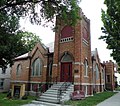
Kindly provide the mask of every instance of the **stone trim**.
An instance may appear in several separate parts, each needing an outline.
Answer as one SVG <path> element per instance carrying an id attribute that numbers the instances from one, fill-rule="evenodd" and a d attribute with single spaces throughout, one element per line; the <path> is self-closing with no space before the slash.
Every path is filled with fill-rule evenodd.
<path id="1" fill-rule="evenodd" d="M 75 75 L 74 78 L 80 78 L 80 75 Z"/>
<path id="2" fill-rule="evenodd" d="M 48 65 L 44 65 L 44 68 L 48 67 L 46 66 Z"/>
<path id="3" fill-rule="evenodd" d="M 83 62 L 75 62 L 72 64 L 79 65 L 84 65 Z"/>
<path id="4" fill-rule="evenodd" d="M 88 41 L 86 41 L 83 37 L 83 41 L 82 42 L 87 46 L 89 46 Z"/>
<path id="5" fill-rule="evenodd" d="M 24 81 L 14 80 L 9 81 L 12 83 L 18 83 L 16 82 L 25 83 L 29 83 L 29 81 Z"/>
<path id="6" fill-rule="evenodd" d="M 74 85 L 106 85 L 104 83 L 100 84 L 101 83 L 96 84 L 92 83 L 74 83 Z"/>
<path id="7" fill-rule="evenodd" d="M 24 83 L 46 83 L 46 82 L 34 81 L 24 81 L 12 80 L 11 83 L 19 83 L 17 82 Z"/>
<path id="8" fill-rule="evenodd" d="M 55 67 L 59 66 L 57 64 L 53 64 L 54 68 Z"/>

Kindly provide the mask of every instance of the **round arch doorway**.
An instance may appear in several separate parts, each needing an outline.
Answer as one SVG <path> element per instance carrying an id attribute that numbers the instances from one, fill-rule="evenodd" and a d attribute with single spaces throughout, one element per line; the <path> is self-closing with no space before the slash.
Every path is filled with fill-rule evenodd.
<path id="1" fill-rule="evenodd" d="M 61 59 L 61 64 L 60 77 L 60 82 L 72 82 L 72 65 L 73 59 L 71 55 L 65 52 Z"/>

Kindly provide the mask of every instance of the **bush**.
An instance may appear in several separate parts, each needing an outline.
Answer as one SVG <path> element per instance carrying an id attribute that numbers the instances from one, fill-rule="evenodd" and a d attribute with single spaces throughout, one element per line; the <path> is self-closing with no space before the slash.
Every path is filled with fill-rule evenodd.
<path id="1" fill-rule="evenodd" d="M 27 95 L 24 95 L 22 98 L 22 100 L 24 100 L 28 99 Z"/>
<path id="2" fill-rule="evenodd" d="M 7 95 L 7 99 L 8 97 L 10 100 L 11 96 L 11 91 L 8 91 Z"/>

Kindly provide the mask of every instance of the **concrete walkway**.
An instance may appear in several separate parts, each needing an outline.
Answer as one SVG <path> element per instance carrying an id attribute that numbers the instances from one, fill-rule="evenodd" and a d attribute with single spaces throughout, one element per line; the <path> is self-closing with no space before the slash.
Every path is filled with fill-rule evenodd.
<path id="1" fill-rule="evenodd" d="M 97 105 L 98 106 L 120 106 L 120 92 L 111 97 L 102 102 Z"/>

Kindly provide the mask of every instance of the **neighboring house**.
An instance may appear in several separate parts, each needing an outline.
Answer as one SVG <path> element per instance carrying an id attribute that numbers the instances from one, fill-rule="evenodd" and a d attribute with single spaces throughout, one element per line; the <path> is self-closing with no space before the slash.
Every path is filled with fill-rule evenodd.
<path id="1" fill-rule="evenodd" d="M 100 92 L 104 91 L 105 85 L 105 69 L 103 64 L 101 63 L 97 49 L 96 47 L 95 51 L 93 51 L 91 52 L 92 58 L 92 67 L 93 71 L 92 69 L 93 73 L 93 91 L 94 93 L 99 92 Z"/>
<path id="2" fill-rule="evenodd" d="M 0 92 L 5 92 L 9 91 L 10 87 L 10 80 L 11 74 L 10 73 L 11 69 L 8 64 L 8 67 L 5 69 L 0 68 Z"/>

